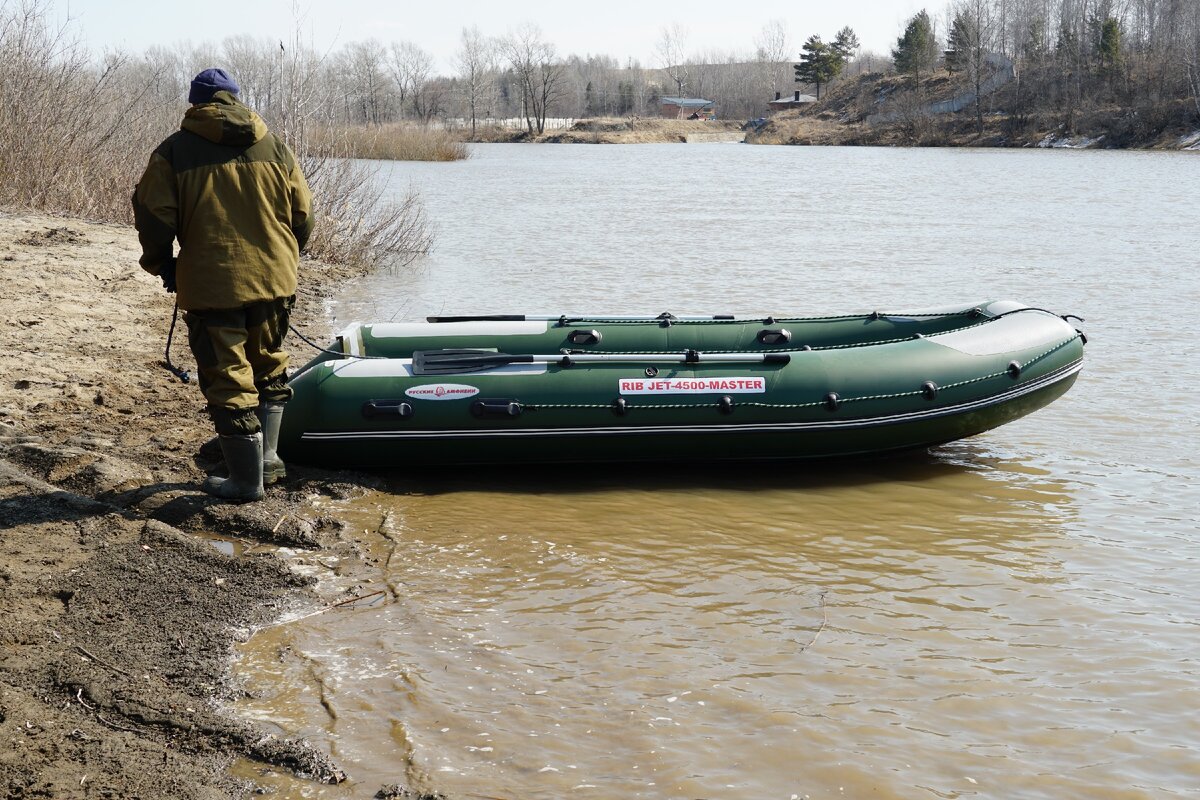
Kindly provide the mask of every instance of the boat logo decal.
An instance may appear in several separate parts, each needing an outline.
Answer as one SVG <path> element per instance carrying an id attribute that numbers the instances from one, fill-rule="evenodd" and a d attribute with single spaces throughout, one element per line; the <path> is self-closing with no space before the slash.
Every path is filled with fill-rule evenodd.
<path id="1" fill-rule="evenodd" d="M 476 387 L 468 385 L 447 383 L 437 383 L 433 384 L 423 384 L 411 387 L 405 390 L 405 395 L 413 399 L 428 400 L 452 400 L 469 398 L 478 394 L 480 390 Z"/>
<path id="2" fill-rule="evenodd" d="M 766 393 L 766 381 L 764 377 L 752 377 L 726 376 L 728 377 L 654 378 L 623 378 L 619 380 L 619 393 L 624 395 L 697 394 L 712 393 Z"/>

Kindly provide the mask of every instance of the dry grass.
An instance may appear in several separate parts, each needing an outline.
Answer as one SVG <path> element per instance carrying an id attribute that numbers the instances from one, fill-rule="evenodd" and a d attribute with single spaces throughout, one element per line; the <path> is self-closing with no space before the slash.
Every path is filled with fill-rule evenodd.
<path id="1" fill-rule="evenodd" d="M 435 161 L 451 161 L 469 158 L 469 148 L 448 130 L 403 123 L 393 123 L 375 127 L 355 126 L 316 128 L 310 133 L 310 144 L 319 151 L 338 147 L 352 158 L 380 160 Z"/>
<path id="2" fill-rule="evenodd" d="M 846 124 L 836 121 L 789 111 L 784 112 L 769 120 L 767 124 L 747 137 L 747 142 L 754 144 L 791 145 L 840 145 L 853 143 L 852 129 Z"/>
<path id="3" fill-rule="evenodd" d="M 731 133 L 741 131 L 741 123 L 737 121 L 717 120 L 710 121 L 655 118 L 626 118 L 607 117 L 582 119 L 566 130 L 543 135 L 537 141 L 561 143 L 592 143 L 609 144 L 686 142 L 689 135 Z"/>

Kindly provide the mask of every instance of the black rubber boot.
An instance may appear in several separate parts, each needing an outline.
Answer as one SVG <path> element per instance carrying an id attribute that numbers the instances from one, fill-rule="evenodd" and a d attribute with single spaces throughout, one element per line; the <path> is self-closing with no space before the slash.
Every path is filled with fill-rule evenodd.
<path id="1" fill-rule="evenodd" d="M 286 469 L 284 463 L 276 453 L 284 407 L 283 403 L 261 403 L 256 409 L 256 414 L 260 422 L 263 439 L 263 485 L 271 485 L 286 477 Z"/>
<path id="2" fill-rule="evenodd" d="M 240 502 L 258 501 L 264 497 L 263 480 L 263 438 L 261 432 L 249 436 L 223 435 L 219 436 L 219 442 L 229 474 L 228 478 L 209 477 L 201 487 L 204 492 L 223 499 Z"/>

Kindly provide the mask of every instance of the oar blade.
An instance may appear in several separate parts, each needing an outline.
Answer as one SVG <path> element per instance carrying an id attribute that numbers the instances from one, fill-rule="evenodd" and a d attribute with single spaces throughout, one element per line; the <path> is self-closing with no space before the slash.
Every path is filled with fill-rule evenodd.
<path id="1" fill-rule="evenodd" d="M 528 320 L 527 315 L 502 314 L 481 314 L 483 315 L 435 316 L 426 316 L 426 322 L 433 323 L 463 322 L 482 321 L 521 322 Z"/>
<path id="2" fill-rule="evenodd" d="M 491 350 L 467 349 L 442 349 L 444 350 L 418 351 L 413 353 L 413 375 L 459 374 L 482 371 L 496 367 L 514 363 L 530 363 L 533 357 L 501 353 Z"/>

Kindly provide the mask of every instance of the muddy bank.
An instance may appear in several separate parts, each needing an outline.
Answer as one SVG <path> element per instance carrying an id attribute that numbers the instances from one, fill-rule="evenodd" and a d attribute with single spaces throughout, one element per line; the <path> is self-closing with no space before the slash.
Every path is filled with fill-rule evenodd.
<path id="1" fill-rule="evenodd" d="M 137 236 L 127 227 L 32 215 L 0 214 L 0 421 L 0 682 L 0 794 L 9 798 L 216 798 L 249 796 L 255 788 L 227 777 L 223 768 L 236 756 L 246 756 L 323 781 L 342 780 L 340 768 L 305 742 L 278 739 L 220 710 L 239 689 L 226 681 L 232 643 L 289 610 L 329 602 L 272 554 L 228 556 L 192 534 L 213 531 L 264 543 L 332 549 L 354 556 L 337 522 L 312 509 L 315 496 L 347 496 L 371 481 L 365 476 L 297 469 L 261 503 L 237 506 L 214 502 L 195 488 L 219 458 L 199 390 L 160 367 L 174 299 L 137 266 Z M 322 305 L 328 287 L 349 276 L 306 261 L 294 324 L 320 341 L 328 332 Z M 181 323 L 171 352 L 175 364 L 193 370 Z M 308 360 L 304 345 L 289 336 L 294 362 Z"/>
<path id="2" fill-rule="evenodd" d="M 682 143 L 690 141 L 721 140 L 733 135 L 740 139 L 744 124 L 741 120 L 680 120 L 637 116 L 631 117 L 609 117 L 580 119 L 568 128 L 549 130 L 539 135 L 533 135 L 522 129 L 480 128 L 473 141 L 495 143 L 527 142 L 532 143 L 603 144 L 631 144 Z"/>

